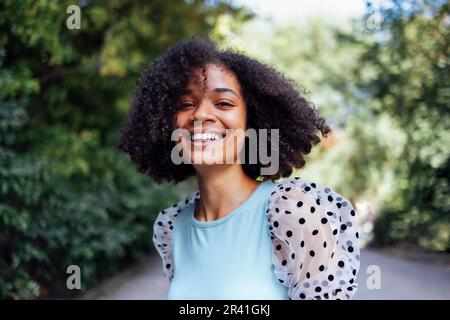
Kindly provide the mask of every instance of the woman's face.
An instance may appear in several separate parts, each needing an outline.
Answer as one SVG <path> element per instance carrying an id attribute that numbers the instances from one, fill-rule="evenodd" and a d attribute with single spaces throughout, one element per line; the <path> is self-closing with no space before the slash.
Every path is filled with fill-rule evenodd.
<path id="1" fill-rule="evenodd" d="M 236 163 L 244 144 L 247 112 L 240 85 L 238 80 L 233 72 L 219 65 L 213 64 L 207 64 L 204 70 L 200 69 L 194 71 L 193 76 L 188 83 L 185 94 L 180 99 L 178 109 L 176 113 L 176 128 L 185 129 L 191 134 L 187 137 L 183 137 L 181 143 L 184 157 L 196 167 L 207 165 L 229 163 Z"/>

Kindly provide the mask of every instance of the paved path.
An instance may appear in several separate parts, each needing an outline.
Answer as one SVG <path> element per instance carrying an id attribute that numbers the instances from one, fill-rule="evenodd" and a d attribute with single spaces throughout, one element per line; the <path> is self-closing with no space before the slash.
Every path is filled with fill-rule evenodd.
<path id="1" fill-rule="evenodd" d="M 166 299 L 168 287 L 168 281 L 164 278 L 162 270 L 162 263 L 160 258 L 156 253 L 156 255 L 149 257 L 142 263 L 131 268 L 107 281 L 106 282 L 83 295 L 80 299 L 112 299 L 110 300 L 122 299 L 157 300 Z"/>
<path id="2" fill-rule="evenodd" d="M 354 298 L 355 299 L 450 299 L 450 268 L 445 266 L 422 262 L 414 261 L 392 256 L 372 250 L 363 249 L 361 253 L 361 266 L 358 278 L 359 288 Z M 162 273 L 162 264 L 158 255 L 149 258 L 144 262 L 109 280 L 100 286 L 85 294 L 81 299 L 166 299 L 168 284 Z M 380 289 L 369 290 L 366 283 L 372 277 L 373 271 L 368 267 L 372 265 L 379 266 L 380 274 Z"/>
<path id="3" fill-rule="evenodd" d="M 354 298 L 362 300 L 371 299 L 409 299 L 450 299 L 450 268 L 439 265 L 428 263 L 408 260 L 374 251 L 365 249 L 361 253 L 361 260 L 362 262 L 358 278 L 359 288 Z M 367 281 L 374 271 L 368 267 L 372 265 L 379 266 L 381 278 L 380 285 L 380 289 L 368 290 Z"/>

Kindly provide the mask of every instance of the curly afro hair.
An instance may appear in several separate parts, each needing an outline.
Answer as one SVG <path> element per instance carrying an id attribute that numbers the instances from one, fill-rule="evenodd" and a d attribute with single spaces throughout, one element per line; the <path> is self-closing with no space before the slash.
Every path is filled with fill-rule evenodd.
<path id="1" fill-rule="evenodd" d="M 269 129 L 268 142 L 270 144 L 270 129 L 279 129 L 279 169 L 276 174 L 262 177 L 263 180 L 274 179 L 291 176 L 293 168 L 302 168 L 305 164 L 304 156 L 310 152 L 313 146 L 320 142 L 319 134 L 326 137 L 330 131 L 324 120 L 318 113 L 313 104 L 307 101 L 299 91 L 296 83 L 273 68 L 236 51 L 218 49 L 215 43 L 206 36 L 199 34 L 188 40 L 178 42 L 153 62 L 142 74 L 138 82 L 134 99 L 127 118 L 122 128 L 118 148 L 128 153 L 140 172 L 152 176 L 159 183 L 164 180 L 177 183 L 196 173 L 191 164 L 175 165 L 171 160 L 171 152 L 176 143 L 171 140 L 171 134 L 175 127 L 175 114 L 179 100 L 194 70 L 213 64 L 223 66 L 234 73 L 240 83 L 247 108 L 247 128 L 260 129 Z M 242 164 L 246 174 L 255 179 L 260 175 L 260 169 L 264 166 L 259 161 L 255 164 Z"/>

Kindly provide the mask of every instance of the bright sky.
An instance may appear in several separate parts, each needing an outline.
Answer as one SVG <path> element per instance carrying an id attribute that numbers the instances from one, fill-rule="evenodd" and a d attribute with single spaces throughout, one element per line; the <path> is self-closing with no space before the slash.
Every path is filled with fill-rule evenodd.
<path id="1" fill-rule="evenodd" d="M 235 0 L 235 3 L 247 6 L 263 17 L 269 17 L 278 20 L 284 21 L 288 20 L 292 21 L 301 20 L 306 18 L 317 17 L 325 18 L 331 22 L 340 23 L 348 20 L 354 17 L 359 17 L 364 14 L 366 7 L 364 0 Z"/>

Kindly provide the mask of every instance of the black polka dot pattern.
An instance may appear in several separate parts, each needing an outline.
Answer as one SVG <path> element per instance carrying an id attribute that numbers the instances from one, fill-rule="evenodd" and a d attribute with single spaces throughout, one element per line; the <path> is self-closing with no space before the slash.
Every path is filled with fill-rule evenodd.
<path id="1" fill-rule="evenodd" d="M 162 259 L 164 276 L 170 280 L 172 280 L 174 275 L 174 271 L 170 249 L 171 236 L 178 213 L 180 213 L 183 208 L 189 205 L 199 198 L 199 191 L 190 194 L 183 200 L 175 204 L 171 207 L 160 211 L 153 226 L 153 242 L 155 247 Z"/>
<path id="2" fill-rule="evenodd" d="M 347 300 L 353 297 L 357 289 L 356 276 L 359 270 L 360 262 L 360 252 L 358 244 L 359 232 L 356 221 L 356 212 L 349 201 L 329 188 L 297 177 L 293 179 L 288 179 L 278 184 L 269 199 L 269 209 L 266 213 L 268 217 L 273 248 L 273 263 L 275 275 L 287 287 L 289 300 L 306 300 L 310 299 L 331 300 Z"/>
<path id="3" fill-rule="evenodd" d="M 338 300 L 351 299 L 355 293 L 357 288 L 356 277 L 360 266 L 359 258 L 360 252 L 358 244 L 359 232 L 356 222 L 356 213 L 350 202 L 329 188 L 297 178 L 290 180 L 288 179 L 275 186 L 268 199 L 268 208 L 266 212 L 270 235 L 273 247 L 273 268 L 276 278 L 287 288 L 289 300 L 322 299 L 333 299 Z M 198 192 L 194 192 L 178 203 L 169 208 L 162 210 L 158 215 L 153 226 L 153 243 L 162 259 L 164 276 L 172 281 L 174 274 L 174 269 L 170 249 L 171 236 L 177 217 L 183 208 L 195 202 L 200 196 Z"/>

